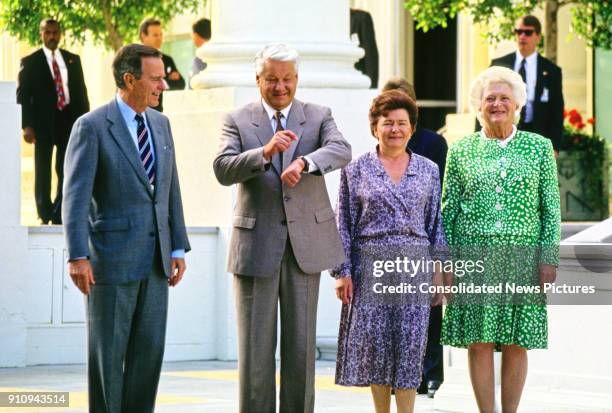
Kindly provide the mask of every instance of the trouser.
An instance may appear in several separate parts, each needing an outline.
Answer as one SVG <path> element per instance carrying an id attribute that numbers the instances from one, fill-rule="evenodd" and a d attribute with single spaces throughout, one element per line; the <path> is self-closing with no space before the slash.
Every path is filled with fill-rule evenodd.
<path id="1" fill-rule="evenodd" d="M 168 284 L 160 262 L 157 258 L 152 273 L 145 279 L 118 285 L 94 284 L 87 299 L 89 411 L 93 413 L 153 413 L 164 352 L 168 297 Z"/>
<path id="2" fill-rule="evenodd" d="M 426 383 L 430 381 L 444 382 L 443 358 L 443 347 L 440 343 L 440 337 L 442 321 L 442 306 L 431 307 L 429 322 L 427 347 L 423 365 L 422 381 Z"/>
<path id="3" fill-rule="evenodd" d="M 279 272 L 269 277 L 253 277 L 241 275 L 234 275 L 234 285 L 237 313 L 238 336 L 239 402 L 239 412 L 244 413 L 276 413 L 276 400 L 275 377 L 276 368 L 275 355 L 277 339 L 277 311 L 280 302 L 281 341 L 280 362 L 280 412 L 314 412 L 314 375 L 316 351 L 316 316 L 320 274 L 306 274 L 299 269 L 288 240 Z"/>
<path id="4" fill-rule="evenodd" d="M 63 111 L 56 110 L 55 123 L 55 128 L 51 131 L 46 131 L 36 130 L 36 141 L 34 149 L 35 173 L 34 188 L 37 211 L 39 217 L 45 224 L 49 221 L 55 224 L 61 224 L 62 189 L 63 183 L 63 169 L 65 153 L 72 125 L 70 110 L 67 106 Z M 56 156 L 54 168 L 57 176 L 57 186 L 55 199 L 51 201 L 52 160 L 53 150 L 56 146 Z"/>

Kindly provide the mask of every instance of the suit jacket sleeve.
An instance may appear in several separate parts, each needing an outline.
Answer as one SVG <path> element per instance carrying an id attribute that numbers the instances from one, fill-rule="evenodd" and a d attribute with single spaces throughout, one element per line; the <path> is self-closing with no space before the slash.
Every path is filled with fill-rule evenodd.
<path id="1" fill-rule="evenodd" d="M 371 88 L 378 88 L 379 68 L 379 57 L 376 43 L 374 26 L 372 18 L 369 13 L 364 13 L 362 24 L 360 25 L 358 35 L 361 44 L 365 51 L 364 64 L 365 73 L 371 78 Z"/>
<path id="2" fill-rule="evenodd" d="M 239 130 L 231 114 L 226 114 L 223 120 L 222 132 L 220 146 L 217 154 L 213 162 L 213 167 L 216 178 L 223 185 L 229 186 L 233 184 L 246 181 L 267 171 L 270 167 L 271 163 L 266 163 L 263 154 L 263 147 L 256 148 L 244 151 Z"/>
<path id="3" fill-rule="evenodd" d="M 167 60 L 165 62 L 166 77 L 165 79 L 168 84 L 170 90 L 181 90 L 185 89 L 186 83 L 183 77 L 178 70 L 171 56 L 167 56 Z M 176 71 L 179 75 L 179 80 L 172 80 L 168 78 L 169 73 L 173 72 Z"/>
<path id="4" fill-rule="evenodd" d="M 171 234 L 172 250 L 184 249 L 186 253 L 191 249 L 189 243 L 185 224 L 182 199 L 176 161 L 176 157 L 173 151 L 172 168 L 172 174 L 171 185 L 169 195 L 169 221 Z M 166 119 L 168 135 L 173 142 L 171 129 L 169 121 Z"/>
<path id="5" fill-rule="evenodd" d="M 449 245 L 454 245 L 454 231 L 455 220 L 460 210 L 461 195 L 463 191 L 460 175 L 460 171 L 454 150 L 451 148 L 448 155 L 441 201 L 441 207 L 444 230 Z"/>
<path id="6" fill-rule="evenodd" d="M 336 221 L 339 233 L 342 243 L 345 255 L 345 261 L 340 265 L 331 270 L 330 274 L 336 278 L 352 277 L 353 270 L 351 260 L 352 244 L 354 236 L 355 226 L 355 222 L 357 218 L 358 203 L 350 187 L 347 169 L 343 168 L 340 175 L 340 185 L 336 213 Z"/>
<path id="7" fill-rule="evenodd" d="M 350 162 L 352 155 L 350 145 L 339 131 L 332 116 L 330 108 L 325 108 L 325 112 L 320 131 L 320 148 L 307 155 L 319 168 L 313 174 L 319 175 L 324 174 L 343 167 Z"/>
<path id="8" fill-rule="evenodd" d="M 89 237 L 89 224 L 88 217 L 97 167 L 98 157 L 98 139 L 94 129 L 85 118 L 79 118 L 73 127 L 66 152 L 64 166 L 63 202 L 62 213 L 69 259 L 90 256 L 88 241 Z"/>
<path id="9" fill-rule="evenodd" d="M 563 121 L 564 99 L 562 89 L 562 72 L 560 68 L 554 71 L 556 72 L 556 76 L 551 79 L 552 83 L 550 92 L 550 114 L 549 118 L 551 123 L 550 128 L 551 134 L 550 138 L 553 144 L 553 148 L 558 151 L 560 148 L 561 141 L 564 131 Z"/>
<path id="10" fill-rule="evenodd" d="M 33 69 L 31 63 L 25 58 L 21 60 L 20 70 L 18 74 L 18 81 L 16 93 L 17 95 L 17 103 L 21 105 L 22 113 L 22 128 L 33 127 L 34 125 L 33 119 L 35 115 L 33 108 L 32 94 L 34 93 L 33 88 Z"/>
<path id="11" fill-rule="evenodd" d="M 540 218 L 541 224 L 540 239 L 541 253 L 540 262 L 545 264 L 558 265 L 559 261 L 559 248 L 561 231 L 560 198 L 557 171 L 557 167 L 553 151 L 550 143 L 546 140 L 546 147 L 543 152 L 540 164 L 539 196 L 540 200 Z"/>

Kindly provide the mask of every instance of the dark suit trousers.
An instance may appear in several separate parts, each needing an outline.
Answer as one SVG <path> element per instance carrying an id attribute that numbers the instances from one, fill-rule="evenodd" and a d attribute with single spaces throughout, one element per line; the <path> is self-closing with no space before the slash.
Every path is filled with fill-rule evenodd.
<path id="1" fill-rule="evenodd" d="M 422 380 L 426 383 L 430 381 L 444 382 L 443 358 L 443 347 L 440 343 L 440 337 L 442 321 L 442 306 L 436 306 L 431 308 L 429 322 L 427 346 L 423 366 Z"/>
<path id="2" fill-rule="evenodd" d="M 36 206 L 38 215 L 43 222 L 51 221 L 55 224 L 61 224 L 61 213 L 64 157 L 72 125 L 70 110 L 68 106 L 62 111 L 56 110 L 55 123 L 55 129 L 52 131 L 42 131 L 36 130 L 37 138 L 34 149 L 35 171 L 35 181 L 34 185 Z M 51 196 L 52 158 L 54 145 L 57 149 L 56 152 L 55 171 L 58 178 L 55 200 L 51 201 Z"/>
<path id="3" fill-rule="evenodd" d="M 149 278 L 118 285 L 93 284 L 91 293 L 87 298 L 88 355 L 89 407 L 90 413 L 153 413 L 164 352 L 168 296 L 168 284 L 158 257 Z"/>
<path id="4" fill-rule="evenodd" d="M 288 240 L 282 261 L 280 272 L 269 277 L 254 277 L 239 275 L 234 275 L 234 285 L 237 313 L 238 335 L 239 401 L 239 412 L 244 413 L 276 413 L 276 399 L 275 378 L 276 366 L 275 355 L 277 339 L 277 313 L 280 301 L 281 364 L 280 373 L 280 413 L 310 413 L 314 411 L 314 375 L 316 351 L 316 320 L 320 274 L 306 274 L 299 269 Z"/>

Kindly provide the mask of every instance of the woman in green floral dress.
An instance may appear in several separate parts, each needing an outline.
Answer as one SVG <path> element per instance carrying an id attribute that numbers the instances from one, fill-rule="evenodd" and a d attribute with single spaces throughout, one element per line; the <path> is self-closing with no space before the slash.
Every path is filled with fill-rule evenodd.
<path id="1" fill-rule="evenodd" d="M 517 130 L 515 125 L 526 102 L 526 88 L 520 75 L 509 69 L 493 66 L 480 74 L 471 87 L 471 101 L 483 130 L 464 137 L 451 147 L 447 161 L 446 176 L 442 199 L 442 215 L 448 243 L 465 258 L 484 257 L 485 270 L 480 277 L 461 277 L 455 270 L 454 285 L 476 280 L 492 285 L 529 281 L 530 273 L 537 279 L 536 286 L 555 281 L 560 237 L 560 204 L 556 165 L 551 140 L 536 134 Z M 488 294 L 481 300 L 467 302 L 457 295 L 446 308 L 442 330 L 442 343 L 468 349 L 470 376 L 477 403 L 481 412 L 494 412 L 494 386 L 493 351 L 502 351 L 502 408 L 505 413 L 517 410 L 527 373 L 527 349 L 547 348 L 547 314 L 544 294 L 535 294 L 537 301 L 517 301 L 515 296 Z"/>

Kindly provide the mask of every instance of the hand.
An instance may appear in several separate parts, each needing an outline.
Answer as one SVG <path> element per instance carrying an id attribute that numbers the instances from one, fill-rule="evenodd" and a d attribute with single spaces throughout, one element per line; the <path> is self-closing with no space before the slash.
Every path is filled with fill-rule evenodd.
<path id="1" fill-rule="evenodd" d="M 73 282 L 84 295 L 89 295 L 90 291 L 90 284 L 95 284 L 95 281 L 90 261 L 87 259 L 80 259 L 78 260 L 70 261 L 68 264 L 68 270 Z"/>
<path id="2" fill-rule="evenodd" d="M 168 75 L 168 79 L 175 81 L 180 79 L 180 75 L 178 71 L 173 71 Z"/>
<path id="3" fill-rule="evenodd" d="M 554 150 L 554 155 L 555 159 L 557 159 L 559 155 L 559 151 L 558 150 Z"/>
<path id="4" fill-rule="evenodd" d="M 540 264 L 539 266 L 540 286 L 544 288 L 544 284 L 549 283 L 554 283 L 556 279 L 556 268 L 554 265 L 544 264 Z"/>
<path id="5" fill-rule="evenodd" d="M 437 271 L 433 274 L 432 280 L 432 284 L 436 287 L 437 290 L 443 286 L 443 276 L 441 272 Z M 431 306 L 433 307 L 438 306 L 443 304 L 444 294 L 440 292 L 435 292 L 432 298 Z"/>
<path id="6" fill-rule="evenodd" d="M 281 181 L 286 184 L 291 188 L 295 187 L 301 179 L 301 174 L 306 166 L 304 160 L 300 159 L 295 159 L 283 172 L 281 176 Z"/>
<path id="7" fill-rule="evenodd" d="M 25 141 L 26 142 L 30 144 L 35 144 L 36 142 L 36 135 L 33 128 L 31 127 L 25 127 L 23 130 L 23 137 Z"/>
<path id="8" fill-rule="evenodd" d="M 293 141 L 297 141 L 298 137 L 292 131 L 288 130 L 284 130 L 276 133 L 271 139 L 264 147 L 263 155 L 265 159 L 269 161 L 273 155 L 281 152 L 285 152 Z"/>
<path id="9" fill-rule="evenodd" d="M 172 258 L 171 267 L 171 275 L 168 281 L 169 285 L 172 287 L 176 286 L 181 280 L 186 270 L 185 258 Z"/>
<path id="10" fill-rule="evenodd" d="M 336 279 L 335 289 L 337 298 L 342 301 L 343 304 L 349 304 L 353 297 L 353 286 L 351 277 L 344 277 Z"/>

